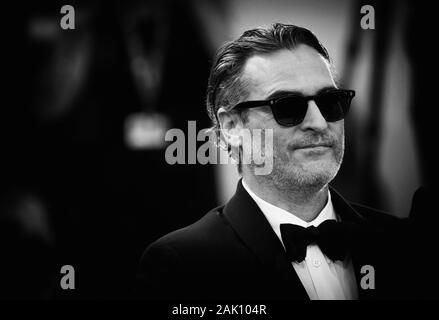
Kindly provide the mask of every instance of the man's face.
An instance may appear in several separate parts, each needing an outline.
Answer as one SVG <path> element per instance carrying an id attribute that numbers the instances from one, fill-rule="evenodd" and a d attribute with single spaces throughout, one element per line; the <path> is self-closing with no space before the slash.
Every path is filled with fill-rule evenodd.
<path id="1" fill-rule="evenodd" d="M 322 115 L 315 102 L 311 100 L 308 104 L 308 110 L 302 123 L 291 127 L 285 127 L 278 124 L 273 117 L 269 106 L 249 109 L 246 126 L 251 129 L 273 129 L 273 171 L 267 176 L 277 187 L 293 189 L 308 187 L 321 188 L 334 178 L 337 173 L 342 161 L 344 150 L 344 121 L 327 122 Z M 243 70 L 243 78 L 248 84 L 249 97 L 245 100 L 266 100 L 277 96 L 281 93 L 298 93 L 308 96 L 317 94 L 322 89 L 336 87 L 327 62 L 317 51 L 306 45 L 301 45 L 292 50 L 280 50 L 271 54 L 254 56 L 248 59 Z"/>

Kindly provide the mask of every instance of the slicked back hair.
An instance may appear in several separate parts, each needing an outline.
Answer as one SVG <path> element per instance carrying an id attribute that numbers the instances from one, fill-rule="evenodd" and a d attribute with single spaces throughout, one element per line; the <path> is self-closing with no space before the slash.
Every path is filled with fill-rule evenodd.
<path id="1" fill-rule="evenodd" d="M 277 23 L 268 28 L 258 28 L 245 31 L 237 40 L 231 41 L 226 43 L 218 50 L 211 68 L 208 84 L 206 103 L 208 114 L 213 123 L 213 129 L 219 129 L 217 114 L 218 109 L 222 107 L 229 110 L 248 95 L 245 82 L 246 81 L 242 81 L 242 69 L 248 59 L 254 55 L 271 53 L 284 49 L 293 49 L 302 44 L 305 44 L 316 50 L 331 65 L 330 58 L 326 49 L 317 38 L 310 30 L 294 25 Z"/>

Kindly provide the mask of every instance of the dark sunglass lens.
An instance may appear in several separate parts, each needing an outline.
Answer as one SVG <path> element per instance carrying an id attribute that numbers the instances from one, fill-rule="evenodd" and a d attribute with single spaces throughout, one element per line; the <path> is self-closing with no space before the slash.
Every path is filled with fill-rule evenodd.
<path id="1" fill-rule="evenodd" d="M 275 118 L 278 123 L 284 126 L 292 126 L 300 124 L 303 120 L 306 114 L 308 103 L 303 97 L 297 96 L 291 96 L 287 97 L 281 98 L 272 106 L 272 111 Z"/>
<path id="2" fill-rule="evenodd" d="M 327 121 L 331 122 L 340 120 L 344 118 L 349 110 L 349 106 L 351 101 L 351 97 L 347 93 L 341 92 L 333 92 L 327 93 L 322 95 L 315 100 L 323 116 Z"/>

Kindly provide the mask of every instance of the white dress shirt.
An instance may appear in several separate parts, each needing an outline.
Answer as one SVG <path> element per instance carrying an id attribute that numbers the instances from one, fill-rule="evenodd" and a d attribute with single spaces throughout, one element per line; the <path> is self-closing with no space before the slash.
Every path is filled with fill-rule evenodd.
<path id="1" fill-rule="evenodd" d="M 301 262 L 292 262 L 292 265 L 311 300 L 353 300 L 358 298 L 357 284 L 351 259 L 349 257 L 343 261 L 333 261 L 324 255 L 320 249 L 316 244 L 307 245 L 306 258 Z M 309 223 L 305 221 L 285 210 L 275 206 L 267 202 L 252 192 L 243 180 L 242 182 L 243 186 L 259 207 L 283 245 L 280 229 L 280 224 L 289 223 L 304 227 L 317 226 L 325 220 L 338 220 L 333 207 L 329 190 L 328 191 L 328 200 L 326 205 L 315 219 Z"/>

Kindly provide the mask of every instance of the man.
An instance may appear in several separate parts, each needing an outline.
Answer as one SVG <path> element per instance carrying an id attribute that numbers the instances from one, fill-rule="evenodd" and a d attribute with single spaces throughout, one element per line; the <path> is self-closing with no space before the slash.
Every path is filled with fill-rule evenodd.
<path id="1" fill-rule="evenodd" d="M 165 236 L 149 246 L 142 259 L 138 276 L 138 290 L 148 298 L 249 299 L 325 299 L 394 298 L 405 296 L 401 285 L 398 243 L 396 231 L 397 219 L 369 208 L 350 204 L 327 184 L 336 176 L 341 164 L 344 151 L 344 122 L 354 91 L 338 89 L 333 77 L 328 53 L 311 31 L 292 25 L 276 24 L 268 29 L 247 30 L 238 40 L 226 44 L 218 53 L 211 72 L 207 97 L 208 112 L 216 127 L 221 129 L 221 141 L 239 153 L 232 155 L 242 160 L 246 156 L 240 133 L 244 130 L 262 129 L 273 134 L 272 148 L 265 155 L 273 160 L 272 172 L 260 175 L 256 174 L 256 162 L 240 163 L 239 168 L 242 178 L 233 197 L 226 205 L 214 209 L 194 224 Z"/>

